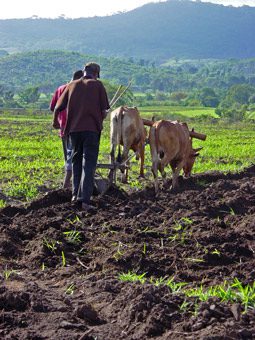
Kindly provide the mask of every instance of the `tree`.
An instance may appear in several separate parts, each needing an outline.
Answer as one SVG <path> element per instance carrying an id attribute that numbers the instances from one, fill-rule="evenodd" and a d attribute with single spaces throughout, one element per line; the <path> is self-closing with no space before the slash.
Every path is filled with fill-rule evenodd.
<path id="1" fill-rule="evenodd" d="M 249 102 L 249 98 L 255 93 L 255 87 L 246 84 L 243 84 L 239 85 L 235 85 L 230 88 L 227 94 L 227 96 L 231 101 L 236 102 L 240 104 L 246 104 Z"/>
<path id="2" fill-rule="evenodd" d="M 216 94 L 214 90 L 215 89 L 209 88 L 203 88 L 199 95 L 199 98 L 203 106 L 204 105 L 206 107 L 217 107 L 219 103 L 219 99 Z"/>
<path id="3" fill-rule="evenodd" d="M 39 89 L 39 87 L 28 87 L 23 91 L 19 93 L 19 96 L 22 102 L 26 104 L 33 104 L 37 102 L 40 96 Z"/>
<path id="4" fill-rule="evenodd" d="M 181 91 L 177 92 L 172 92 L 170 96 L 170 99 L 178 103 L 180 103 L 183 99 L 187 98 L 187 94 L 183 92 L 179 92 Z"/>

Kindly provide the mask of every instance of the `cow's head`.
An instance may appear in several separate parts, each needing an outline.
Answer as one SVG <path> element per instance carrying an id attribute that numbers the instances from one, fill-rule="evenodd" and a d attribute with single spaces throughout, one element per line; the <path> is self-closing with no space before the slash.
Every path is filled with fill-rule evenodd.
<path id="1" fill-rule="evenodd" d="M 190 154 L 187 158 L 185 163 L 183 167 L 184 176 L 186 177 L 190 177 L 191 176 L 191 172 L 196 158 L 199 154 L 198 151 L 199 151 L 204 147 L 199 147 L 201 148 L 193 149 L 193 147 Z"/>

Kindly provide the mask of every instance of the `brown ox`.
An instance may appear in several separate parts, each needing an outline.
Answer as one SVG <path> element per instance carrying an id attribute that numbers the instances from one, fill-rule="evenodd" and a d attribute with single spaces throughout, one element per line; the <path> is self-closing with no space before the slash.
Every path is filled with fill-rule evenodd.
<path id="1" fill-rule="evenodd" d="M 144 178 L 144 151 L 146 135 L 146 131 L 144 127 L 143 122 L 140 116 L 138 109 L 135 107 L 128 107 L 122 106 L 112 111 L 111 116 L 111 150 L 110 154 L 111 158 L 111 163 L 114 164 L 115 162 L 115 152 L 117 144 L 118 146 L 118 151 L 117 162 L 124 164 L 127 162 L 129 150 L 132 149 L 136 154 L 136 159 L 141 158 L 140 167 L 140 176 Z M 124 170 L 122 169 L 123 176 L 122 177 L 122 181 L 125 182 L 127 181 L 128 173 L 128 169 Z M 121 156 L 120 145 L 123 145 L 123 151 Z"/>
<path id="2" fill-rule="evenodd" d="M 152 161 L 152 170 L 155 182 L 155 192 L 158 193 L 158 169 L 161 173 L 165 183 L 166 175 L 164 168 L 169 164 L 170 164 L 173 173 L 172 178 L 172 188 L 174 189 L 178 187 L 178 177 L 182 168 L 186 177 L 190 176 L 195 159 L 200 154 L 196 153 L 202 148 L 196 149 L 192 149 L 192 140 L 187 124 L 176 121 L 169 121 L 161 120 L 155 122 L 150 129 L 149 138 Z"/>

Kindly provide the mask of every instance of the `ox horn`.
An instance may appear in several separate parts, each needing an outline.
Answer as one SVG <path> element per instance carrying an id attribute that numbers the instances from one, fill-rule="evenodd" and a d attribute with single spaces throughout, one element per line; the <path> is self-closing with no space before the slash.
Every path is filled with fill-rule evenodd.
<path id="1" fill-rule="evenodd" d="M 203 147 L 198 147 L 200 148 L 193 149 L 194 153 L 196 153 L 203 149 Z"/>

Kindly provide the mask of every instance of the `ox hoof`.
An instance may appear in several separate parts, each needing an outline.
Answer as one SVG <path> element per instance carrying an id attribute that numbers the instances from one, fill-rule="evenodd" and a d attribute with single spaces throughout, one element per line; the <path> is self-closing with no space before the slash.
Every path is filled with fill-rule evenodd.
<path id="1" fill-rule="evenodd" d="M 172 186 L 171 184 L 170 189 L 170 191 L 174 193 L 177 193 L 179 190 L 179 186 Z"/>
<path id="2" fill-rule="evenodd" d="M 169 184 L 167 182 L 163 182 L 162 188 L 163 186 L 164 189 L 168 189 L 169 188 Z"/>

